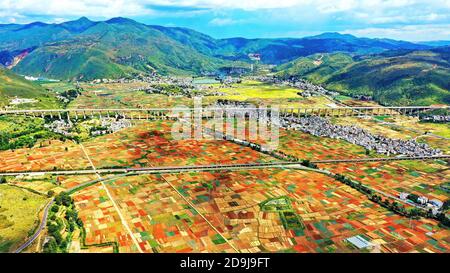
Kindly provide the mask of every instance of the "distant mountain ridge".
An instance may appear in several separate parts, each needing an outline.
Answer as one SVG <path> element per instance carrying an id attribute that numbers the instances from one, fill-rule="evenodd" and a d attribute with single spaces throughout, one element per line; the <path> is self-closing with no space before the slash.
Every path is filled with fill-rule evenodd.
<path id="1" fill-rule="evenodd" d="M 439 40 L 437 41 L 427 41 L 417 43 L 420 44 L 435 47 L 441 47 L 450 46 L 450 40 L 446 41 L 447 40 Z"/>
<path id="2" fill-rule="evenodd" d="M 379 53 L 387 50 L 406 49 L 427 49 L 431 46 L 384 39 L 358 38 L 349 34 L 329 33 L 303 38 L 253 39 L 239 38 L 215 39 L 208 35 L 187 28 L 146 25 L 127 18 L 118 17 L 103 21 L 92 21 L 85 17 L 79 19 L 58 24 L 49 24 L 38 22 L 25 25 L 14 24 L 0 25 L 0 64 L 12 63 L 13 59 L 26 50 L 31 51 L 11 69 L 21 74 L 61 79 L 73 79 L 114 78 L 156 71 L 162 74 L 197 75 L 215 71 L 221 67 L 236 65 L 235 61 L 242 62 L 249 62 L 248 53 L 261 53 L 263 63 L 280 64 L 291 61 L 299 57 L 320 53 L 343 52 L 353 54 Z"/>

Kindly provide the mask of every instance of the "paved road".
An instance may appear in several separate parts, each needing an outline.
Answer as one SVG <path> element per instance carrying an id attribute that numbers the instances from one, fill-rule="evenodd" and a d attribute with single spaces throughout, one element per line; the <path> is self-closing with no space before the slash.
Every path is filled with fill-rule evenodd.
<path id="1" fill-rule="evenodd" d="M 4 172 L 0 173 L 0 176 L 7 176 L 30 175 L 36 176 L 37 175 L 43 175 L 47 174 L 58 175 L 102 174 L 112 173 L 110 174 L 143 173 L 162 173 L 183 172 L 196 171 L 219 170 L 251 169 L 260 168 L 279 167 L 283 167 L 287 165 L 301 165 L 297 162 L 276 162 L 272 163 L 256 163 L 242 164 L 208 165 L 177 166 L 150 167 L 134 168 L 124 168 L 102 169 L 72 170 L 50 171 L 42 171 L 20 172 Z"/>
<path id="2" fill-rule="evenodd" d="M 19 253 L 21 252 L 35 241 L 38 237 L 42 231 L 45 227 L 47 222 L 48 212 L 51 206 L 54 202 L 54 198 L 51 199 L 51 200 L 46 206 L 44 210 L 44 213 L 43 218 L 37 230 L 32 237 L 30 237 L 27 241 L 14 251 L 15 253 Z"/>
<path id="3" fill-rule="evenodd" d="M 48 174 L 55 175 L 74 175 L 97 174 L 110 174 L 145 173 L 149 174 L 154 173 L 170 173 L 179 172 L 202 171 L 225 170 L 253 169 L 264 168 L 282 168 L 288 166 L 304 167 L 298 162 L 270 162 L 268 163 L 258 163 L 236 164 L 204 165 L 180 166 L 145 167 L 139 168 L 115 168 L 97 169 L 71 170 L 49 171 L 8 172 L 1 172 L 0 176 L 9 176 L 30 175 L 35 176 Z M 401 157 L 379 158 L 342 159 L 322 160 L 312 160 L 311 163 L 321 163 L 323 164 L 352 162 L 356 163 L 361 162 L 375 162 L 390 161 L 413 160 L 425 160 L 446 159 L 450 159 L 450 155 L 443 155 L 439 156 L 419 157 Z"/>

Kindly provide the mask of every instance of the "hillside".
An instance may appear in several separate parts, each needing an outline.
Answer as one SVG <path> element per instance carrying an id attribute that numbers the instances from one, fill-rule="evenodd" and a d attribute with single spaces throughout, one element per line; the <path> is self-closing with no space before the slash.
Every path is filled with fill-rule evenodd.
<path id="1" fill-rule="evenodd" d="M 291 61 L 297 58 L 317 53 L 343 52 L 355 55 L 370 53 L 377 53 L 393 49 L 425 49 L 429 46 L 394 40 L 358 38 L 349 34 L 330 33 L 304 38 L 258 39 L 233 38 L 225 39 L 215 39 L 202 33 L 186 28 L 147 25 L 125 18 L 115 18 L 105 21 L 95 22 L 83 17 L 79 19 L 59 24 L 49 24 L 38 22 L 25 25 L 14 24 L 0 25 L 0 64 L 8 67 L 21 74 L 61 79 L 77 79 L 88 80 L 98 78 L 114 78 L 156 71 L 161 74 L 196 75 L 206 72 L 215 72 L 220 68 L 235 65 L 235 61 L 249 62 L 248 53 L 258 53 L 262 55 L 261 62 L 268 64 L 279 64 Z M 241 62 L 236 65 L 245 65 Z"/>
<path id="2" fill-rule="evenodd" d="M 284 78 L 287 78 L 291 76 L 300 76 L 312 82 L 319 83 L 323 83 L 334 73 L 342 69 L 348 65 L 354 63 L 354 61 L 352 57 L 346 54 L 340 53 L 334 54 L 316 54 L 306 57 L 302 57 L 290 62 L 278 66 L 274 69 L 278 72 L 277 75 Z"/>
<path id="3" fill-rule="evenodd" d="M 373 96 L 375 100 L 385 105 L 412 105 L 450 104 L 450 51 L 450 47 L 421 51 L 390 51 L 379 54 L 359 57 L 352 61 L 350 57 L 340 54 L 325 56 L 321 65 L 314 67 L 313 62 L 317 55 L 306 58 L 301 58 L 289 63 L 277 67 L 277 75 L 284 77 L 295 76 L 306 78 L 316 83 L 323 83 L 328 89 L 335 90 L 347 95 L 368 95 Z"/>
<path id="4" fill-rule="evenodd" d="M 79 79 L 88 80 L 98 78 L 115 78 L 156 71 L 162 74 L 179 74 L 183 75 L 198 74 L 207 71 L 213 71 L 228 64 L 227 62 L 201 53 L 172 39 L 157 29 L 125 18 L 116 18 L 103 22 L 92 22 L 85 18 L 57 25 L 51 24 L 28 25 L 7 32 L 0 39 L 0 49 L 3 49 L 3 56 L 7 56 L 6 52 L 18 52 L 27 48 L 34 48 L 13 69 L 16 73 L 60 79 Z"/>
<path id="5" fill-rule="evenodd" d="M 47 92 L 44 88 L 37 84 L 27 80 L 5 69 L 0 68 L 0 108 L 4 107 L 10 103 L 11 99 L 18 98 L 22 98 L 33 99 L 37 101 L 31 104 L 25 104 L 17 105 L 17 107 L 26 106 L 32 105 L 34 109 L 35 108 L 58 108 L 58 103 L 56 98 Z"/>

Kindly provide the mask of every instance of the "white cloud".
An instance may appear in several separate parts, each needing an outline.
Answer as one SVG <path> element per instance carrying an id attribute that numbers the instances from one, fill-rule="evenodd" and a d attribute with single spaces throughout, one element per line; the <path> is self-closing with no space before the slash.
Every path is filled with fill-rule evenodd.
<path id="1" fill-rule="evenodd" d="M 70 18 L 84 16 L 104 19 L 119 16 L 129 17 L 138 16 L 183 17 L 194 17 L 201 13 L 211 12 L 216 17 L 209 22 L 210 25 L 221 26 L 242 23 L 244 19 L 236 19 L 232 11 L 243 10 L 250 12 L 261 11 L 256 16 L 263 26 L 267 20 L 274 24 L 281 24 L 294 26 L 298 24 L 313 26 L 323 24 L 324 29 L 333 24 L 341 24 L 350 29 L 349 25 L 360 25 L 361 31 L 378 32 L 385 29 L 389 35 L 400 34 L 405 25 L 410 25 L 414 26 L 423 24 L 434 25 L 450 24 L 450 0 L 77 0 L 0 0 L 0 23 L 16 22 L 25 23 L 40 18 L 52 22 L 59 22 L 64 18 Z M 440 28 L 433 28 L 428 32 L 429 37 L 435 29 L 441 34 L 446 32 Z M 412 36 L 413 29 L 407 29 L 408 36 Z M 417 31 L 422 31 L 423 28 L 416 27 Z M 396 28 L 386 26 L 396 25 Z M 425 36 L 425 31 L 420 35 Z"/>
<path id="2" fill-rule="evenodd" d="M 249 0 L 164 0 L 146 1 L 144 0 L 140 2 L 151 2 L 155 4 L 169 6 L 192 7 L 206 8 L 217 9 L 236 9 L 251 10 L 266 9 L 285 8 L 292 7 L 304 4 L 309 4 L 315 2 L 312 0 Z"/>
<path id="3" fill-rule="evenodd" d="M 213 18 L 209 23 L 209 24 L 219 26 L 232 25 L 238 22 L 230 18 Z"/>
<path id="4" fill-rule="evenodd" d="M 87 16 L 104 17 L 127 16 L 147 15 L 153 12 L 151 9 L 145 8 L 139 0 L 130 1 L 122 0 L 106 1 L 108 0 L 81 0 L 77 1 L 67 0 L 0 0 L 0 11 L 11 14 L 15 13 L 18 14 L 25 15 L 29 14 L 43 16 Z"/>
<path id="5" fill-rule="evenodd" d="M 450 24 L 440 24 L 436 25 L 412 25 L 395 27 L 387 28 L 374 28 L 352 29 L 342 31 L 342 33 L 347 33 L 355 35 L 360 37 L 379 38 L 389 38 L 398 40 L 421 41 L 427 41 L 444 39 L 446 37 L 450 38 Z"/>
<path id="6" fill-rule="evenodd" d="M 64 14 L 72 15 L 89 14 L 100 16 L 123 15 L 139 15 L 151 13 L 151 6 L 183 7 L 217 9 L 234 9 L 253 10 L 268 9 L 299 8 L 307 6 L 315 6 L 319 12 L 328 13 L 351 11 L 378 11 L 390 9 L 397 9 L 421 4 L 432 7 L 450 8 L 450 0 L 344 0 L 236 0 L 79 0 L 75 1 L 71 0 L 0 0 L 0 9 L 9 10 L 22 13 L 27 12 L 35 14 L 59 15 Z"/>
<path id="7" fill-rule="evenodd" d="M 250 18 L 249 20 L 245 19 L 234 19 L 226 17 L 216 17 L 209 22 L 210 25 L 220 26 L 233 25 L 245 23 L 250 21 Z"/>

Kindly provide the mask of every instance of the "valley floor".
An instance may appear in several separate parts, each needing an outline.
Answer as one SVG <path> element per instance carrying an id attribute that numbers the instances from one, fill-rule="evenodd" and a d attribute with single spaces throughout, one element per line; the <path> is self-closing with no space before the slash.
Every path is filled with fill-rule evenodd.
<path id="1" fill-rule="evenodd" d="M 375 202 L 361 190 L 368 187 L 390 202 L 396 201 L 405 212 L 413 210 L 417 206 L 410 202 L 398 200 L 398 196 L 404 192 L 444 202 L 448 201 L 450 177 L 448 160 L 438 160 L 318 164 L 317 168 L 300 166 L 290 167 L 147 174 L 128 173 L 124 174 L 55 175 L 42 173 L 36 175 L 8 176 L 5 184 L 0 185 L 0 252 L 13 252 L 34 233 L 44 207 L 53 197 L 57 201 L 51 206 L 46 228 L 26 251 L 71 252 L 296 252 L 450 252 L 450 230 L 435 219 L 423 217 L 409 217 L 381 202 Z M 175 140 L 170 132 L 174 121 L 161 119 L 157 120 L 137 120 L 115 132 L 91 136 L 92 130 L 102 130 L 96 122 L 71 129 L 79 138 L 49 136 L 29 145 L 0 151 L 0 171 L 100 170 L 107 168 L 132 168 L 263 163 L 281 161 L 275 155 L 230 141 L 222 140 Z M 173 97 L 130 90 L 141 87 L 144 83 L 116 84 L 85 84 L 83 93 L 68 104 L 69 108 L 132 108 L 171 107 L 180 103 L 192 107 L 192 100 L 182 96 Z M 414 118 L 393 116 L 372 118 L 346 117 L 329 118 L 333 122 L 339 124 L 355 124 L 371 132 L 395 138 L 420 140 L 448 154 L 448 124 L 423 123 Z M 387 156 L 365 151 L 363 147 L 342 140 L 315 136 L 299 131 L 280 129 L 279 144 L 276 151 L 300 160 L 351 159 Z M 211 104 L 220 99 L 242 102 L 324 107 L 333 102 L 324 97 L 303 98 L 300 90 L 248 81 L 233 87 L 212 86 L 210 92 L 222 92 L 222 96 L 204 96 L 203 104 Z M 37 117 L 32 120 L 20 120 L 32 129 L 40 128 L 50 121 Z M 342 182 L 333 174 L 341 174 L 360 184 L 356 187 Z M 367 243 L 367 247 L 360 248 L 352 243 L 354 236 Z M 0 128 L 8 128 L 11 121 L 0 117 Z M 261 145 L 264 140 L 252 140 Z"/>

